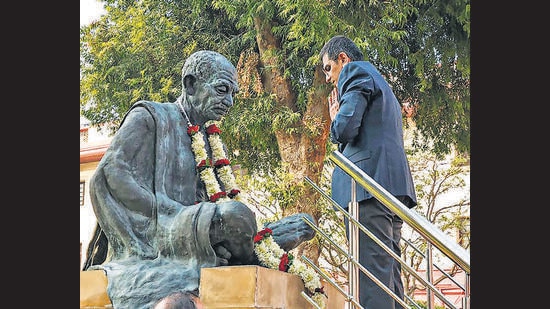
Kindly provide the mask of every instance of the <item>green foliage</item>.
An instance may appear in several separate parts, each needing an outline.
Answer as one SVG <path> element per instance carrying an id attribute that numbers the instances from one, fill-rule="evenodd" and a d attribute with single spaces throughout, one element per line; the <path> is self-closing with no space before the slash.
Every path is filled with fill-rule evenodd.
<path id="1" fill-rule="evenodd" d="M 322 85 L 313 85 L 313 73 L 319 62 L 318 53 L 324 43 L 334 34 L 344 34 L 354 39 L 364 52 L 366 58 L 375 64 L 390 81 L 399 100 L 416 108 L 415 120 L 420 134 L 414 144 L 420 146 L 430 145 L 436 153 L 446 154 L 453 148 L 469 154 L 470 114 L 469 91 L 470 69 L 470 1 L 415 0 L 411 1 L 369 1 L 245 0 L 131 1 L 109 0 L 106 5 L 108 13 L 97 22 L 81 28 L 80 40 L 81 68 L 81 113 L 94 124 L 109 123 L 115 128 L 131 104 L 140 99 L 173 102 L 182 89 L 180 71 L 184 60 L 191 53 L 199 49 L 213 49 L 225 54 L 233 63 L 237 63 L 241 52 L 250 48 L 256 49 L 257 34 L 254 25 L 255 18 L 269 21 L 272 31 L 281 42 L 281 48 L 275 51 L 282 64 L 284 75 L 290 80 L 297 99 L 293 111 L 271 111 L 277 122 L 251 121 L 251 127 L 239 130 L 249 137 L 256 137 L 255 131 L 259 130 L 258 124 L 270 124 L 262 130 L 274 130 L 300 118 L 309 104 L 306 94 Z M 260 151 L 265 146 L 270 158 L 277 153 L 265 138 L 253 149 Z"/>
<path id="2" fill-rule="evenodd" d="M 227 18 L 219 17 L 224 15 L 210 6 L 202 8 L 200 16 L 193 13 L 186 4 L 176 1 L 161 2 L 149 0 L 140 2 L 130 1 L 107 1 L 107 13 L 99 21 L 80 28 L 81 82 L 81 113 L 95 125 L 107 123 L 115 130 L 130 105 L 139 100 L 152 100 L 162 102 L 173 102 L 181 93 L 181 69 L 186 56 L 199 49 L 214 49 L 226 54 L 231 61 L 237 61 L 242 42 L 238 37 L 238 33 Z"/>
<path id="3" fill-rule="evenodd" d="M 290 209 L 296 202 L 297 197 L 301 196 L 300 191 L 303 191 L 305 184 L 297 184 L 293 181 L 294 175 L 286 172 L 284 168 L 279 167 L 268 173 L 261 172 L 250 174 L 246 173 L 239 179 L 239 183 L 244 192 L 254 192 L 254 194 L 246 196 L 248 205 L 256 209 L 261 215 L 261 222 L 273 221 L 281 219 L 281 215 L 285 210 Z"/>
<path id="4" fill-rule="evenodd" d="M 223 120 L 221 125 L 223 129 L 222 134 L 223 139 L 228 148 L 234 150 L 230 155 L 231 163 L 240 165 L 244 168 L 254 171 L 261 171 L 272 172 L 281 164 L 276 137 L 270 129 L 273 124 L 273 117 L 272 112 L 274 104 L 273 99 L 269 96 L 266 95 L 252 99 L 238 97 L 235 101 L 234 106 Z"/>
<path id="5" fill-rule="evenodd" d="M 296 98 L 293 107 L 278 108 L 274 99 L 279 93 L 257 93 L 251 97 L 236 96 L 234 106 L 221 124 L 223 141 L 227 144 L 232 165 L 240 165 L 245 174 L 237 178 L 245 192 L 254 192 L 251 203 L 266 213 L 266 217 L 276 218 L 282 210 L 293 205 L 302 188 L 289 186 L 293 177 L 282 174 L 282 165 L 275 130 L 286 128 L 286 133 L 311 134 L 312 128 L 296 126 L 302 118 L 309 105 L 319 102 L 308 102 L 308 95 L 317 91 L 331 91 L 325 84 L 316 83 L 313 78 L 319 64 L 319 50 L 328 39 L 337 34 L 343 34 L 353 39 L 363 51 L 365 58 L 375 64 L 388 79 L 401 103 L 408 103 L 416 109 L 414 120 L 417 129 L 411 145 L 439 157 L 452 151 L 470 154 L 470 0 L 365 1 L 361 0 L 166 0 L 106 0 L 107 13 L 96 22 L 80 28 L 80 111 L 94 125 L 107 124 L 114 131 L 131 104 L 139 100 L 173 102 L 181 94 L 181 68 L 188 55 L 200 49 L 213 49 L 223 54 L 236 65 L 244 51 L 258 51 L 255 21 L 266 21 L 281 44 L 279 49 L 269 51 L 278 57 L 282 72 L 290 82 Z M 447 189 L 437 180 L 445 174 L 414 176 L 417 184 L 441 184 L 429 193 L 424 186 L 419 187 L 418 193 L 426 210 L 435 205 L 436 197 Z M 425 214 L 445 229 L 462 227 L 468 230 L 458 218 L 463 205 L 449 208 L 446 212 L 429 211 Z M 342 226 L 337 220 L 338 216 L 326 202 L 319 201 L 318 206 L 323 210 L 319 225 L 328 227 L 332 238 L 341 240 Z M 320 242 L 323 257 L 342 271 L 342 260 L 326 249 L 327 244 Z M 462 184 L 448 181 L 448 189 Z M 329 153 L 336 147 L 328 142 L 326 148 Z M 411 167 L 422 166 L 421 162 L 411 162 Z M 330 170 L 330 164 L 325 164 L 324 173 Z M 330 176 L 324 175 L 321 182 L 327 182 Z M 260 72 L 269 68 L 259 66 Z"/>

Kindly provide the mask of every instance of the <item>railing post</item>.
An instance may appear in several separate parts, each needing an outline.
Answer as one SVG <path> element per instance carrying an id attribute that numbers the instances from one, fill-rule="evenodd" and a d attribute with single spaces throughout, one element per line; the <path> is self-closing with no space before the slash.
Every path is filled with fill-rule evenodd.
<path id="1" fill-rule="evenodd" d="M 462 299 L 463 309 L 469 309 L 470 288 L 469 255 L 465 250 L 464 263 L 461 263 L 459 252 L 454 252 L 455 254 L 447 254 L 447 249 L 452 250 L 446 240 L 450 241 L 449 237 L 437 228 L 432 226 L 433 224 L 409 209 L 393 196 L 389 195 L 384 201 L 389 203 L 387 207 L 393 209 L 397 206 L 404 213 L 405 222 L 427 239 L 428 248 L 425 254 L 406 239 L 402 239 L 427 260 L 427 273 L 422 277 L 418 271 L 407 264 L 405 260 L 384 244 L 358 221 L 358 203 L 349 202 L 347 210 L 329 196 L 307 177 L 304 178 L 323 197 L 328 200 L 335 209 L 341 212 L 350 223 L 346 225 L 348 244 L 344 249 L 308 219 L 302 219 L 322 237 L 329 242 L 342 254 L 346 256 L 352 265 L 348 267 L 348 291 L 346 291 L 325 274 L 314 264 L 304 256 L 301 257 L 324 278 L 337 289 L 339 293 L 346 297 L 346 303 L 344 309 L 365 309 L 358 302 L 359 292 L 357 291 L 358 285 L 357 281 L 352 278 L 354 273 L 353 268 L 356 266 L 355 277 L 358 281 L 358 271 L 362 272 L 381 287 L 387 294 L 391 296 L 405 308 L 412 308 L 381 282 L 368 270 L 362 265 L 358 263 L 359 254 L 351 255 L 359 251 L 352 250 L 352 246 L 358 249 L 357 242 L 359 234 L 352 231 L 354 226 L 363 232 L 380 246 L 397 261 L 401 264 L 404 270 L 426 287 L 431 299 L 436 296 L 450 309 L 459 309 L 440 290 L 433 285 L 433 266 L 439 270 L 458 287 L 462 289 L 464 295 Z M 465 273 L 465 287 L 461 286 L 456 280 L 433 262 L 433 244 L 445 254 L 459 267 L 464 264 L 468 269 L 461 268 Z M 356 193 L 356 184 L 360 184 L 374 194 L 384 193 L 383 188 L 379 188 L 369 183 L 364 184 L 356 179 L 354 186 L 352 182 L 352 191 Z M 420 307 L 411 296 L 405 295 L 406 299 L 416 308 L 420 309 Z M 352 193 L 352 200 L 356 200 L 356 194 Z M 368 174 L 360 176 L 368 180 Z M 432 302 L 430 307 L 434 307 L 436 302 Z M 437 244 L 445 245 L 445 247 L 437 246 Z M 347 170 L 348 165 L 342 165 Z M 358 174 L 363 173 L 357 169 Z M 351 178 L 355 180 L 355 176 Z"/>
<path id="2" fill-rule="evenodd" d="M 427 281 L 433 284 L 433 271 L 432 267 L 433 263 L 432 258 L 433 258 L 431 244 L 427 242 L 426 255 L 426 277 Z M 429 289 L 427 289 L 427 309 L 433 309 L 434 307 L 434 299 L 432 291 Z"/>
<path id="3" fill-rule="evenodd" d="M 470 274 L 466 273 L 465 274 L 465 290 L 463 300 L 463 309 L 469 309 L 470 307 L 470 296 L 469 298 L 470 292 Z"/>
<path id="4" fill-rule="evenodd" d="M 349 259 L 348 264 L 348 271 L 349 269 L 348 278 L 350 290 L 350 293 L 354 299 L 356 299 L 359 304 L 359 268 L 353 263 Z M 357 261 L 359 261 L 359 255 L 358 240 L 359 234 L 358 227 L 350 220 L 348 220 L 349 242 L 349 254 Z M 359 221 L 358 204 L 356 196 L 356 183 L 354 179 L 351 179 L 351 199 L 348 207 L 351 217 L 358 221 Z M 357 307 L 352 303 L 353 308 Z"/>

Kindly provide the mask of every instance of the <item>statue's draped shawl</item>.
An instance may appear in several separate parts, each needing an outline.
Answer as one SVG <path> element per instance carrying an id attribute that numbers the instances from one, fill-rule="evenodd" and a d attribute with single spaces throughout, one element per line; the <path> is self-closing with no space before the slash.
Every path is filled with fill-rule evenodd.
<path id="1" fill-rule="evenodd" d="M 142 260 L 134 257 L 123 260 L 108 262 L 101 266 L 106 271 L 108 282 L 107 292 L 114 308 L 142 309 L 151 308 L 161 299 L 176 292 L 197 292 L 199 285 L 200 269 L 204 267 L 216 267 L 216 257 L 214 251 L 209 242 L 209 229 L 212 217 L 216 208 L 206 202 L 187 208 L 173 217 L 161 218 L 160 221 L 167 221 L 158 225 L 166 227 L 159 239 L 164 241 L 160 245 L 165 248 L 164 252 L 171 256 L 167 257 L 162 255 L 152 260 Z"/>
<path id="2" fill-rule="evenodd" d="M 186 132 L 187 127 L 175 105 L 171 103 L 155 103 L 143 101 L 133 104 L 132 109 L 139 106 L 146 108 L 154 120 L 156 128 L 155 145 L 154 149 L 142 149 L 144 157 L 147 151 L 154 151 L 153 173 L 144 166 L 143 171 L 131 171 L 137 183 L 150 184 L 154 198 L 152 203 L 153 217 L 149 218 L 128 210 L 120 200 L 113 195 L 104 173 L 98 168 L 94 181 L 93 201 L 100 207 L 106 207 L 106 212 L 125 213 L 128 220 L 127 228 L 143 241 L 134 245 L 152 247 L 158 254 L 156 258 L 140 258 L 133 254 L 115 254 L 112 259 L 102 265 L 90 268 L 104 269 L 108 279 L 108 294 L 115 309 L 128 308 L 150 308 L 161 299 L 175 292 L 189 292 L 198 290 L 200 271 L 202 267 L 216 267 L 216 256 L 209 239 L 210 224 L 217 206 L 212 203 L 194 203 L 197 196 L 195 165 L 190 146 L 190 139 Z M 175 201 L 185 206 L 175 209 L 164 206 Z M 109 236 L 109 224 L 114 223 L 105 216 L 107 223 L 102 228 Z M 109 157 L 99 164 L 102 168 L 109 164 Z M 121 253 L 128 249 L 119 243 Z M 116 241 L 116 237 L 110 237 L 109 242 Z M 137 248 L 134 252 L 143 252 L 144 249 Z M 183 181 L 183 176 L 187 185 L 182 185 Z"/>

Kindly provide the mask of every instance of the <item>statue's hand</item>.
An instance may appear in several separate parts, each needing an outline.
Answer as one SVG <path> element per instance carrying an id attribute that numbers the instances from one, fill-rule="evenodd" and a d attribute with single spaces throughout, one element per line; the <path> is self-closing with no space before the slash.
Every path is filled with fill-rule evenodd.
<path id="1" fill-rule="evenodd" d="M 254 258 L 254 245 L 253 238 L 257 231 L 257 225 L 254 213 L 242 202 L 231 200 L 217 204 L 216 213 L 212 219 L 209 234 L 211 244 L 219 258 L 227 260 L 229 265 L 244 265 L 251 262 Z"/>
<path id="2" fill-rule="evenodd" d="M 304 222 L 302 218 L 306 218 L 310 221 L 314 223 L 312 215 L 305 213 L 299 213 L 285 217 L 278 221 L 272 222 L 264 225 L 272 230 L 274 240 L 284 251 L 289 251 L 297 247 L 304 242 L 312 239 L 316 233 L 314 229 L 305 222 Z"/>
<path id="3" fill-rule="evenodd" d="M 228 261 L 231 257 L 232 256 L 230 252 L 224 247 L 219 244 L 214 247 L 214 248 L 217 258 L 217 263 L 216 261 L 217 266 L 226 266 L 229 264 Z"/>

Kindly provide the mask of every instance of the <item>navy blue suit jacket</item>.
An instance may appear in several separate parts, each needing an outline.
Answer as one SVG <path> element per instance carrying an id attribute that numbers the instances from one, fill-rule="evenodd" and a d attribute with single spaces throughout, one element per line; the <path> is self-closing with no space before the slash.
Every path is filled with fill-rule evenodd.
<path id="1" fill-rule="evenodd" d="M 417 203 L 413 180 L 404 149 L 401 107 L 390 86 L 376 68 L 369 61 L 352 61 L 344 66 L 340 73 L 337 87 L 338 91 L 339 110 L 330 127 L 330 138 L 333 143 L 338 143 L 338 150 L 385 189 L 410 208 L 414 207 Z M 351 199 L 351 177 L 336 165 L 332 177 L 331 195 L 333 199 L 346 209 Z M 357 183 L 357 202 L 374 197 Z"/>

